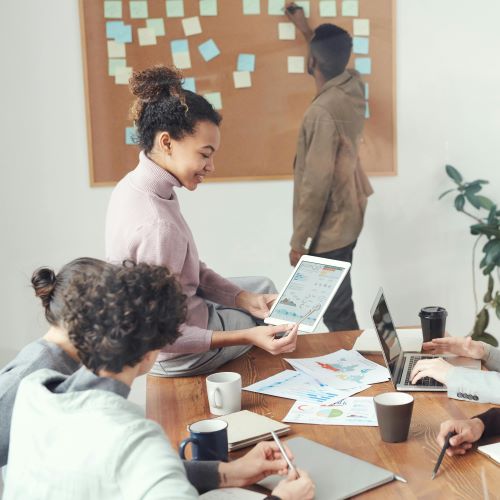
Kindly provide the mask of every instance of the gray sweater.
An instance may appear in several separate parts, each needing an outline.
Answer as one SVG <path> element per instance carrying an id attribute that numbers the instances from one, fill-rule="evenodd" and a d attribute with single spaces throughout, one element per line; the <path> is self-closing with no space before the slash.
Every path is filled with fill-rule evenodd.
<path id="1" fill-rule="evenodd" d="M 2 369 L 0 371 L 0 467 L 6 465 L 8 456 L 10 432 L 12 413 L 14 403 L 18 387 L 22 379 L 31 373 L 43 368 L 47 368 L 52 369 L 66 375 L 72 374 L 79 367 L 79 363 L 74 360 L 57 345 L 43 339 L 39 339 L 24 347 L 15 358 Z"/>

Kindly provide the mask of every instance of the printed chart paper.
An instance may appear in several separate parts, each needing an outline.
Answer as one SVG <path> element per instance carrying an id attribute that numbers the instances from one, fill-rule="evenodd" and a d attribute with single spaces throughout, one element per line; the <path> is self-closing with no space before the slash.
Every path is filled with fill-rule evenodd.
<path id="1" fill-rule="evenodd" d="M 319 382 L 342 390 L 352 389 L 361 385 L 366 385 L 383 382 L 389 379 L 389 373 L 386 367 L 384 367 L 365 358 L 356 351 L 351 350 L 349 351 L 343 349 L 333 353 L 318 357 L 313 358 L 291 359 L 284 359 L 297 370 L 303 372 L 312 377 Z"/>
<path id="2" fill-rule="evenodd" d="M 331 405 L 321 404 L 312 404 L 299 401 L 295 402 L 289 412 L 283 420 L 283 422 L 292 423 L 317 424 L 326 425 L 378 426 L 375 409 L 372 397 L 352 397 Z"/>
<path id="3" fill-rule="evenodd" d="M 313 403 L 332 404 L 368 388 L 370 386 L 362 386 L 347 391 L 320 385 L 311 377 L 303 373 L 292 370 L 286 370 L 275 375 L 246 387 L 243 390 L 254 392 L 306 402 Z"/>

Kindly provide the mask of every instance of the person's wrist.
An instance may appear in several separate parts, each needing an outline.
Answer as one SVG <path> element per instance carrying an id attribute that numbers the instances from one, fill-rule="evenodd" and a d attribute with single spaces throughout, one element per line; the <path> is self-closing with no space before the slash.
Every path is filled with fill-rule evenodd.
<path id="1" fill-rule="evenodd" d="M 473 434 L 475 438 L 475 441 L 479 440 L 483 434 L 485 429 L 485 426 L 483 422 L 480 418 L 476 417 L 475 417 L 471 419 L 471 425 L 473 425 Z"/>
<path id="2" fill-rule="evenodd" d="M 219 487 L 236 487 L 245 486 L 244 482 L 238 479 L 237 475 L 238 465 L 234 462 L 221 462 L 218 469 L 219 475 Z"/>
<path id="3" fill-rule="evenodd" d="M 236 295 L 235 299 L 235 303 L 236 307 L 240 308 L 244 308 L 244 305 L 247 299 L 246 295 L 249 293 L 244 290 L 242 290 Z"/>

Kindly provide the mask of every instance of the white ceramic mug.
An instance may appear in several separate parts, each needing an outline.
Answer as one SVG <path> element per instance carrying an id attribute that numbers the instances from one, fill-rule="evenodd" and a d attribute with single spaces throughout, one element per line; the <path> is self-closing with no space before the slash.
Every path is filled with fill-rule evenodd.
<path id="1" fill-rule="evenodd" d="M 222 372 L 209 375 L 206 380 L 209 405 L 211 413 L 215 415 L 224 415 L 241 410 L 241 386 L 242 388 L 241 376 L 239 373 L 231 372 Z"/>

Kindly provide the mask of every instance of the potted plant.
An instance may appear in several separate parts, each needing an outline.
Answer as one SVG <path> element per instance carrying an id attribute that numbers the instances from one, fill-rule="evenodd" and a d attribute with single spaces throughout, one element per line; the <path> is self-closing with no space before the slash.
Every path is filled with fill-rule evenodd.
<path id="1" fill-rule="evenodd" d="M 439 200 L 451 192 L 457 192 L 454 201 L 455 208 L 472 219 L 473 223 L 470 227 L 470 233 L 477 237 L 473 247 L 472 265 L 473 269 L 473 286 L 476 309 L 476 316 L 471 335 L 473 339 L 485 342 L 494 346 L 498 346 L 498 341 L 491 334 L 486 332 L 489 322 L 489 311 L 493 309 L 500 320 L 500 292 L 495 285 L 495 281 L 500 281 L 500 211 L 492 200 L 480 194 L 483 185 L 489 181 L 479 179 L 471 182 L 464 181 L 462 176 L 456 168 L 450 165 L 446 165 L 446 173 L 457 186 L 446 191 L 440 195 Z M 483 297 L 483 304 L 480 310 L 478 304 L 475 277 L 475 259 L 477 247 L 480 241 L 484 242 L 482 249 L 482 258 L 479 265 L 484 275 L 488 277 L 486 292 Z"/>

